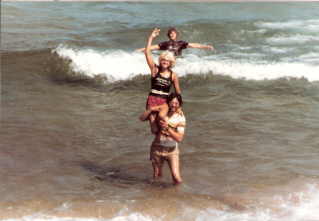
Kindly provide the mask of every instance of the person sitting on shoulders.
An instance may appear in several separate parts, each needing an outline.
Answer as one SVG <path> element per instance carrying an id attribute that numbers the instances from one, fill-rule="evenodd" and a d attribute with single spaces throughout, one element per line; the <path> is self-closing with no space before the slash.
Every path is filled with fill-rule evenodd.
<path id="1" fill-rule="evenodd" d="M 146 108 L 151 111 L 149 116 L 146 118 L 140 117 L 141 121 L 149 120 L 151 128 L 151 133 L 156 134 L 158 130 L 158 126 L 156 120 L 157 116 L 158 117 L 163 120 L 166 115 L 168 111 L 167 98 L 169 94 L 171 86 L 173 85 L 176 93 L 181 94 L 181 88 L 180 90 L 178 75 L 172 71 L 172 67 L 173 67 L 175 63 L 175 59 L 174 55 L 170 52 L 166 51 L 162 53 L 159 57 L 159 65 L 155 64 L 152 55 L 151 50 L 151 46 L 153 39 L 159 35 L 160 29 L 155 28 L 152 32 L 148 38 L 145 51 L 146 60 L 151 72 L 151 90 L 148 96 L 147 101 Z M 156 106 L 155 111 L 151 108 Z"/>
<path id="2" fill-rule="evenodd" d="M 204 49 L 214 50 L 214 47 L 211 45 L 207 45 L 196 43 L 189 43 L 185 41 L 181 40 L 177 40 L 179 35 L 178 31 L 174 28 L 170 28 L 167 33 L 167 37 L 170 39 L 167 41 L 162 42 L 156 45 L 151 45 L 150 49 L 153 50 L 167 50 L 173 52 L 175 56 L 181 56 L 182 54 L 182 50 L 187 48 L 191 48 Z M 145 48 L 139 48 L 141 49 L 138 49 L 136 50 L 142 52 L 145 51 Z"/>

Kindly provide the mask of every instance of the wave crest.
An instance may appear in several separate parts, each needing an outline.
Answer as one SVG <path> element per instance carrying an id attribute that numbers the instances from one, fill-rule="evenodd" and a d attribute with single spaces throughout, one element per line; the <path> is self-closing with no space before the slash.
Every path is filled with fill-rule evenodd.
<path id="1" fill-rule="evenodd" d="M 216 55 L 202 56 L 193 54 L 189 54 L 178 59 L 176 66 L 173 70 L 181 77 L 189 75 L 203 75 L 212 73 L 218 75 L 227 76 L 236 79 L 241 79 L 261 81 L 266 80 L 274 80 L 282 78 L 301 78 L 310 81 L 319 81 L 319 67 L 313 65 L 302 63 L 293 63 L 289 61 L 285 62 L 271 63 L 264 63 L 251 60 L 236 60 L 226 59 Z M 149 69 L 146 63 L 145 58 L 143 53 L 135 52 L 127 52 L 122 50 L 98 51 L 91 49 L 75 49 L 64 46 L 60 46 L 52 51 L 69 64 L 69 68 L 75 73 L 80 73 L 89 78 L 95 78 L 98 76 L 102 79 L 107 79 L 107 82 L 111 83 L 124 80 L 131 80 L 136 77 L 142 75 L 149 75 Z M 158 55 L 154 54 L 154 58 L 156 62 Z"/>

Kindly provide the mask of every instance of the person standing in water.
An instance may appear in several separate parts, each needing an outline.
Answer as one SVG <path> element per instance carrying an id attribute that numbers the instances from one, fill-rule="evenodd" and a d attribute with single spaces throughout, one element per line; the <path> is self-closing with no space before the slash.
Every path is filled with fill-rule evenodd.
<path id="1" fill-rule="evenodd" d="M 179 152 L 178 143 L 182 141 L 184 136 L 185 129 L 186 123 L 186 119 L 181 108 L 183 103 L 181 95 L 176 93 L 172 93 L 168 96 L 167 101 L 169 109 L 165 120 L 159 118 L 159 130 L 156 135 L 151 145 L 150 152 L 150 160 L 152 161 L 153 171 L 153 179 L 156 180 L 162 176 L 162 170 L 164 162 L 167 161 L 170 169 L 171 174 L 174 184 L 178 184 L 182 183 L 182 180 L 180 172 L 180 167 Z M 147 110 L 141 115 L 145 118 L 147 118 L 151 111 Z M 159 110 L 158 108 L 154 107 L 154 110 Z"/>
<path id="2" fill-rule="evenodd" d="M 167 33 L 167 37 L 170 39 L 167 41 L 162 42 L 156 45 L 151 45 L 150 49 L 153 50 L 167 50 L 173 52 L 175 56 L 181 56 L 182 54 L 182 50 L 187 48 L 191 48 L 204 49 L 214 50 L 214 47 L 211 45 L 207 45 L 196 43 L 189 43 L 185 41 L 181 40 L 178 40 L 179 35 L 178 31 L 174 28 L 170 28 Z M 141 48 L 136 50 L 139 51 L 143 52 L 145 49 L 146 48 Z"/>
<path id="3" fill-rule="evenodd" d="M 158 127 L 156 117 L 159 117 L 159 119 L 164 120 L 166 116 L 168 111 L 167 98 L 170 92 L 171 85 L 173 85 L 177 94 L 181 94 L 181 90 L 179 84 L 179 80 L 177 74 L 172 71 L 172 67 L 173 67 L 175 63 L 175 59 L 174 55 L 170 52 L 166 51 L 160 54 L 159 59 L 159 65 L 155 64 L 152 55 L 151 51 L 151 47 L 153 39 L 159 35 L 160 29 L 155 28 L 149 36 L 147 42 L 146 47 L 144 52 L 146 57 L 146 60 L 151 72 L 151 90 L 149 94 L 147 99 L 147 103 L 146 108 L 150 111 L 150 115 L 146 118 L 140 115 L 140 120 L 144 121 L 149 120 L 151 128 L 151 132 L 155 135 L 158 131 Z"/>

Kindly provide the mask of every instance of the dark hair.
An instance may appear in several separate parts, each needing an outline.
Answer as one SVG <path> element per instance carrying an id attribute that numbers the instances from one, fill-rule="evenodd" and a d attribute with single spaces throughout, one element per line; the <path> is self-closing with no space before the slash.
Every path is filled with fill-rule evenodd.
<path id="1" fill-rule="evenodd" d="M 176 93 L 170 93 L 167 99 L 167 103 L 168 103 L 174 99 L 175 98 L 177 98 L 178 102 L 179 100 L 179 103 L 181 108 L 183 104 L 182 97 L 180 94 Z"/>
<path id="2" fill-rule="evenodd" d="M 167 32 L 167 36 L 170 37 L 170 33 L 173 32 L 175 32 L 177 35 L 178 37 L 179 33 L 176 28 L 172 27 L 170 28 L 169 28 Z"/>

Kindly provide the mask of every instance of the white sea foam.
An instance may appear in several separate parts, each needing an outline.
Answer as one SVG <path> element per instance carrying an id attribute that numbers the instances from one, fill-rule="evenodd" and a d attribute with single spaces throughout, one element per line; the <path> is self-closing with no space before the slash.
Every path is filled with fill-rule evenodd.
<path id="1" fill-rule="evenodd" d="M 319 220 L 319 196 L 318 185 L 313 184 L 309 184 L 306 191 L 292 194 L 289 197 L 288 201 L 286 200 L 281 204 L 281 208 L 285 211 L 286 211 L 286 219 L 287 221 L 289 217 L 291 221 L 307 220 L 308 221 L 315 221 Z"/>
<path id="2" fill-rule="evenodd" d="M 312 53 L 305 54 L 300 56 L 301 59 L 306 60 L 313 60 L 319 62 L 319 53 L 312 52 Z"/>
<path id="3" fill-rule="evenodd" d="M 311 20 L 298 20 L 282 22 L 256 22 L 256 24 L 255 25 L 260 28 L 273 29 L 287 30 L 288 29 L 297 29 L 305 31 L 313 32 L 317 32 L 319 29 L 319 20 L 313 19 L 309 19 Z"/>
<path id="4" fill-rule="evenodd" d="M 183 221 L 187 220 L 202 221 L 212 221 L 210 220 L 219 221 L 319 221 L 319 192 L 317 184 L 308 184 L 305 190 L 300 192 L 292 193 L 287 197 L 279 196 L 274 196 L 274 201 L 277 202 L 276 209 L 270 209 L 275 207 L 273 205 L 268 208 L 263 202 L 255 206 L 255 208 L 242 211 L 237 211 L 229 209 L 224 210 L 220 210 L 213 208 L 201 209 L 189 207 L 186 205 L 182 211 L 180 211 L 178 216 L 173 219 L 175 221 Z M 18 219 L 4 219 L 1 221 L 167 221 L 165 213 L 160 217 L 144 215 L 138 212 L 134 212 L 127 208 L 124 208 L 112 218 L 99 218 L 101 217 L 93 218 L 87 217 L 83 218 L 73 217 L 57 217 L 40 214 L 22 217 Z"/>
<path id="5" fill-rule="evenodd" d="M 34 215 L 26 216 L 16 219 L 4 219 L 1 221 L 156 221 L 159 219 L 155 219 L 151 217 L 140 214 L 142 213 L 137 213 L 133 212 L 126 215 L 122 215 L 120 214 L 110 219 L 102 218 L 93 218 L 87 217 L 83 218 L 75 217 L 59 217 L 44 215 L 45 214 L 41 215 L 38 214 Z"/>
<path id="6" fill-rule="evenodd" d="M 250 30 L 248 31 L 245 31 L 250 34 L 255 34 L 253 35 L 258 34 L 265 34 L 267 31 L 267 29 L 260 29 L 251 31 Z"/>
<path id="7" fill-rule="evenodd" d="M 223 210 L 219 210 L 211 208 L 208 208 L 204 210 L 200 210 L 193 208 L 185 208 L 184 212 L 175 220 L 178 221 L 186 220 L 203 221 L 212 221 L 210 220 L 219 221 L 319 221 L 319 213 L 318 209 L 319 205 L 319 192 L 317 184 L 307 184 L 304 190 L 299 192 L 291 193 L 288 197 L 278 196 L 273 197 L 278 204 L 274 210 L 274 205 L 271 205 L 268 209 L 265 203 L 261 203 L 253 209 L 245 211 Z M 265 205 L 264 209 L 261 205 Z"/>
<path id="8" fill-rule="evenodd" d="M 238 46 L 238 49 L 241 50 L 251 50 L 253 48 L 251 47 L 245 46 L 247 47 L 242 46 Z"/>
<path id="9" fill-rule="evenodd" d="M 62 46 L 60 46 L 54 50 L 60 57 L 71 60 L 71 68 L 76 72 L 81 72 L 86 75 L 92 77 L 98 75 L 105 75 L 113 81 L 129 79 L 139 74 L 145 74 L 149 71 L 145 63 L 145 59 L 142 53 L 129 53 L 119 50 L 115 51 L 101 52 L 95 51 L 91 49 L 82 50 L 78 50 Z"/>
<path id="10" fill-rule="evenodd" d="M 291 45 L 307 43 L 308 42 L 319 41 L 319 36 L 307 35 L 300 34 L 296 34 L 296 35 L 287 36 L 283 36 L 281 35 L 269 38 L 266 40 L 269 44 L 282 45 Z"/>
<path id="11" fill-rule="evenodd" d="M 265 46 L 263 46 L 261 47 L 264 52 L 269 52 L 267 53 L 271 52 L 273 54 L 283 54 L 293 51 L 293 49 L 291 48 L 286 48 L 288 47 L 283 48 L 275 47 Z"/>
<path id="12" fill-rule="evenodd" d="M 256 22 L 256 26 L 258 27 L 272 29 L 280 29 L 295 28 L 303 25 L 304 23 L 304 21 L 300 21 L 294 20 L 296 21 L 279 22 Z"/>
<path id="13" fill-rule="evenodd" d="M 305 78 L 311 81 L 319 81 L 319 66 L 316 66 L 304 63 L 294 63 L 290 62 L 282 63 L 257 63 L 253 61 L 245 60 L 219 60 L 217 56 L 210 56 L 202 57 L 192 54 L 188 54 L 187 56 L 178 59 L 174 71 L 180 75 L 178 76 L 184 76 L 190 74 L 204 74 L 211 73 L 228 76 L 235 78 L 240 78 L 250 80 L 270 80 L 282 78 Z M 71 67 L 74 71 L 79 72 L 91 77 L 97 75 L 105 75 L 110 81 L 127 80 L 137 75 L 149 75 L 149 69 L 146 63 L 143 53 L 133 52 L 127 52 L 120 50 L 100 52 L 92 50 L 77 50 L 61 46 L 54 50 L 60 57 L 71 60 Z"/>
<path id="14" fill-rule="evenodd" d="M 257 58 L 259 57 L 260 58 L 265 55 L 258 53 L 252 53 L 246 52 L 248 53 L 242 52 L 234 52 L 236 51 L 226 54 L 230 56 L 228 57 L 243 58 L 253 58 L 251 57 Z"/>

